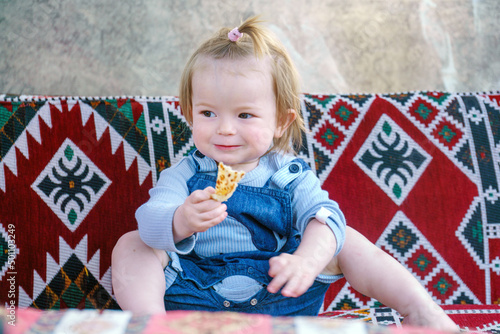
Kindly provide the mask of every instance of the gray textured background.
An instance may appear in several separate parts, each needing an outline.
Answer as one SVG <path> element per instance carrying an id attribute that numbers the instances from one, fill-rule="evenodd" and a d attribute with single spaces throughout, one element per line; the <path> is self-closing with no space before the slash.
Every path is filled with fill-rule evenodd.
<path id="1" fill-rule="evenodd" d="M 303 77 L 303 93 L 365 93 L 400 92 L 416 90 L 481 91 L 500 90 L 500 1 L 496 0 L 283 0 L 230 1 L 174 0 L 73 0 L 0 0 L 0 93 L 103 96 L 118 95 L 175 95 L 181 71 L 187 58 L 200 41 L 222 26 L 234 27 L 251 15 L 260 14 L 288 48 Z"/>

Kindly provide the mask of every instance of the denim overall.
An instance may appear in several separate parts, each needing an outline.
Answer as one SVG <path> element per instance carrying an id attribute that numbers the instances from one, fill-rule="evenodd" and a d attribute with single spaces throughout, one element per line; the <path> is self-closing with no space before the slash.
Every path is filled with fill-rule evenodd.
<path id="1" fill-rule="evenodd" d="M 228 215 L 234 218 L 248 229 L 252 237 L 252 242 L 258 250 L 246 252 L 222 254 L 204 258 L 199 257 L 194 250 L 186 255 L 178 255 L 182 270 L 177 270 L 177 278 L 167 290 L 165 296 L 165 306 L 167 310 L 199 310 L 220 311 L 224 310 L 249 313 L 262 313 L 274 315 L 317 315 L 322 304 L 324 296 L 329 285 L 316 281 L 308 291 L 298 298 L 283 297 L 280 292 L 273 294 L 267 292 L 266 288 L 272 278 L 267 274 L 269 270 L 269 259 L 284 252 L 293 253 L 300 243 L 300 233 L 293 225 L 293 219 L 289 189 L 292 181 L 282 189 L 274 189 L 270 187 L 271 177 L 263 187 L 255 187 L 239 185 L 233 195 L 226 203 Z M 227 301 L 211 287 L 225 278 L 234 275 L 242 275 L 250 277 L 259 282 L 264 287 L 248 300 L 243 302 Z M 187 183 L 190 193 L 198 189 L 204 189 L 209 186 L 215 187 L 216 177 L 198 172 Z M 302 160 L 296 159 L 278 172 L 297 173 L 310 167 Z M 284 242 L 278 243 L 276 235 Z"/>

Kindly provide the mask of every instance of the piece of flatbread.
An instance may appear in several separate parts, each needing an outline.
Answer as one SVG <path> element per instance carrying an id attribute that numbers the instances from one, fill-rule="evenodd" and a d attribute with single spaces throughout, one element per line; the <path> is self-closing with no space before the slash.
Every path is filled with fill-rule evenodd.
<path id="1" fill-rule="evenodd" d="M 235 171 L 230 167 L 225 165 L 221 162 L 219 162 L 218 167 L 218 172 L 216 184 L 216 193 L 211 195 L 212 199 L 222 202 L 227 201 L 232 195 L 238 186 L 238 182 L 242 179 L 245 174 L 245 171 Z"/>

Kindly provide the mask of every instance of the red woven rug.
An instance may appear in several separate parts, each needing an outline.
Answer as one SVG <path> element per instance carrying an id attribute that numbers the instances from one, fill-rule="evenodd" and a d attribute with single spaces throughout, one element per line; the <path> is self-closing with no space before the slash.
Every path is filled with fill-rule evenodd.
<path id="1" fill-rule="evenodd" d="M 326 107 L 332 110 L 315 125 L 316 130 L 312 147 L 319 162 L 319 175 L 331 197 L 337 200 L 346 214 L 348 223 L 404 264 L 421 282 L 440 304 L 498 304 L 500 300 L 500 232 L 499 169 L 500 117 L 497 95 L 460 96 L 440 93 L 416 93 L 410 94 L 364 97 L 345 97 L 339 101 L 327 101 L 333 97 L 306 97 L 305 103 L 312 116 Z M 347 285 L 337 284 L 331 288 L 325 302 L 326 310 L 350 307 L 356 308 L 376 306 L 377 302 L 366 298 L 355 292 Z M 325 147 L 332 149 L 324 155 Z"/>
<path id="2" fill-rule="evenodd" d="M 450 94 L 436 91 L 387 95 L 304 95 L 303 110 L 309 132 L 304 137 L 304 147 L 300 154 L 314 169 L 333 199 L 339 202 L 350 224 L 405 265 L 420 281 L 439 304 L 500 304 L 500 171 L 500 94 Z M 148 191 L 156 182 L 159 172 L 177 161 L 193 148 L 193 141 L 174 98 L 132 98 L 114 99 L 10 97 L 0 96 L 0 302 L 45 309 L 72 308 L 118 308 L 111 291 L 110 254 L 117 239 L 125 232 L 136 228 L 134 210 L 148 198 Z M 324 311 L 377 307 L 379 303 L 354 292 L 344 281 L 331 286 L 325 300 Z"/>

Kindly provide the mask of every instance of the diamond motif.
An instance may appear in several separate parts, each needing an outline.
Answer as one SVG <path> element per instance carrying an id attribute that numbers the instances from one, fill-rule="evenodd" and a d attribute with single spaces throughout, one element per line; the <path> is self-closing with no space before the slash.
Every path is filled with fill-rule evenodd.
<path id="1" fill-rule="evenodd" d="M 453 148 L 459 141 L 463 135 L 462 131 L 456 126 L 452 123 L 446 120 L 442 120 L 437 126 L 435 130 L 433 131 L 432 135 L 436 138 L 449 149 L 453 149 Z"/>
<path id="2" fill-rule="evenodd" d="M 370 134 L 354 158 L 355 163 L 398 205 L 401 205 L 425 170 L 432 158 L 428 153 L 424 150 L 410 137 L 390 118 L 386 115 L 382 115 Z"/>
<path id="3" fill-rule="evenodd" d="M 451 284 L 443 277 L 440 278 L 440 279 L 433 287 L 437 289 L 441 294 L 445 294 L 451 286 Z"/>
<path id="4" fill-rule="evenodd" d="M 432 292 L 432 293 L 440 302 L 444 304 L 449 297 L 453 295 L 453 294 L 457 289 L 459 284 L 447 273 L 442 270 L 426 285 L 427 290 Z"/>
<path id="5" fill-rule="evenodd" d="M 354 107 L 342 100 L 340 100 L 334 105 L 330 108 L 330 116 L 334 119 L 340 124 L 342 124 L 345 128 L 349 128 L 354 122 L 357 117 L 358 117 L 359 113 Z"/>
<path id="6" fill-rule="evenodd" d="M 75 231 L 112 182 L 102 171 L 100 171 L 96 166 L 70 139 L 66 139 L 54 156 L 31 186 L 32 188 L 71 231 Z"/>
<path id="7" fill-rule="evenodd" d="M 476 108 L 475 106 L 472 106 L 468 111 L 467 115 L 466 115 L 469 120 L 476 125 L 476 126 L 480 124 L 485 120 L 486 116 L 487 115 L 483 114 L 481 110 Z"/>
<path id="8" fill-rule="evenodd" d="M 325 123 L 319 130 L 316 134 L 315 137 L 316 140 L 333 153 L 338 148 L 345 138 L 345 136 L 343 132 L 335 126 L 330 123 L 331 122 L 326 121 Z"/>
<path id="9" fill-rule="evenodd" d="M 395 251 L 401 254 L 401 256 L 405 256 L 408 251 L 418 242 L 418 238 L 410 229 L 406 227 L 402 221 L 400 221 L 397 226 L 394 227 L 392 231 L 387 235 L 386 240 L 392 247 Z"/>
<path id="10" fill-rule="evenodd" d="M 166 126 L 163 120 L 162 120 L 158 118 L 160 117 L 156 116 L 155 117 L 151 122 L 151 127 L 154 132 L 158 135 L 161 135 L 166 128 Z"/>
<path id="11" fill-rule="evenodd" d="M 428 266 L 431 262 L 422 254 L 420 254 L 418 258 L 414 261 L 412 262 L 422 271 L 424 271 Z"/>
<path id="12" fill-rule="evenodd" d="M 397 259 L 400 263 L 404 264 L 434 297 L 439 304 L 450 303 L 452 298 L 455 298 L 460 292 L 475 304 L 480 302 L 474 294 L 446 262 L 426 238 L 406 216 L 403 212 L 398 211 L 375 244 Z M 411 245 L 407 242 L 399 243 L 407 246 L 406 252 L 400 248 L 396 247 L 391 236 L 406 236 L 411 235 L 416 244 Z M 410 238 L 404 238 L 402 240 L 409 242 Z"/>
<path id="13" fill-rule="evenodd" d="M 407 266 L 412 269 L 412 272 L 423 280 L 426 276 L 432 272 L 437 265 L 439 261 L 426 249 L 421 245 L 416 251 L 406 262 Z"/>
<path id="14" fill-rule="evenodd" d="M 411 115 L 415 116 L 417 120 L 418 120 L 427 126 L 434 120 L 437 115 L 439 111 L 430 103 L 426 101 L 419 97 L 412 105 L 409 110 Z"/>
<path id="15" fill-rule="evenodd" d="M 491 185 L 484 191 L 486 200 L 490 202 L 491 204 L 495 204 L 495 203 L 500 197 L 500 192 L 496 189 L 494 189 Z"/>

